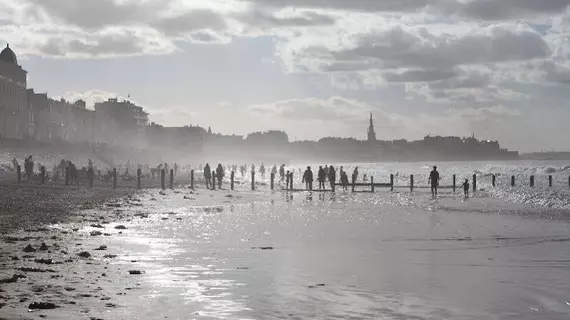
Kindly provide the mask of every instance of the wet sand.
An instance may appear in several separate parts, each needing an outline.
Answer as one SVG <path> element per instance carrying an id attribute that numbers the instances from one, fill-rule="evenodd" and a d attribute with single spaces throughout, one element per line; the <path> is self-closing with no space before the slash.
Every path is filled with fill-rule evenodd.
<path id="1" fill-rule="evenodd" d="M 145 271 L 137 268 L 136 261 L 129 261 L 129 266 L 114 264 L 119 258 L 116 248 L 107 247 L 110 238 L 129 232 L 128 228 L 122 225 L 150 218 L 145 212 L 139 196 L 142 192 L 150 203 L 166 197 L 176 197 L 195 205 L 238 203 L 246 199 L 236 193 L 229 195 L 229 190 L 211 191 L 197 188 L 195 192 L 186 187 L 173 190 L 146 190 L 138 192 L 132 188 L 120 188 L 116 190 L 101 188 L 37 186 L 26 186 L 16 187 L 12 184 L 0 185 L 0 223 L 2 236 L 0 240 L 0 319 L 104 319 L 105 310 L 116 308 L 136 295 Z M 262 193 L 247 193 L 247 201 L 257 198 L 268 200 L 267 195 Z"/>

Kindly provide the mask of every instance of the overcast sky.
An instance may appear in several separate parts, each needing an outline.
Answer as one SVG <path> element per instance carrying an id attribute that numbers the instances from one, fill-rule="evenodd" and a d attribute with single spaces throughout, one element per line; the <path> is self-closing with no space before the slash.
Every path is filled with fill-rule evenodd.
<path id="1" fill-rule="evenodd" d="M 523 151 L 570 150 L 570 47 L 568 40 L 570 25 L 569 0 L 180 0 L 0 0 L 0 46 L 8 42 L 19 57 L 19 63 L 29 71 L 28 82 L 36 91 L 73 99 L 83 97 L 88 103 L 111 96 L 130 97 L 151 112 L 151 120 L 168 126 L 193 125 L 211 126 L 214 132 L 243 134 L 254 131 L 273 129 L 286 130 L 292 140 L 315 139 L 324 136 L 349 136 L 365 138 L 369 111 L 376 117 L 378 139 L 418 139 L 426 135 L 474 135 L 482 139 L 498 139 L 504 147 Z"/>

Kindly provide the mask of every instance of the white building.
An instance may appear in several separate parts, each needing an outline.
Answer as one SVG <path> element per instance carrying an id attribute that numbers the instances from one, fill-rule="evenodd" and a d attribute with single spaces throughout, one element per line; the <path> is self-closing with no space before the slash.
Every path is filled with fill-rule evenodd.
<path id="1" fill-rule="evenodd" d="M 8 44 L 5 49 L 0 52 L 0 134 L 2 138 L 20 139 L 28 136 L 28 126 L 29 118 L 27 100 L 27 72 L 18 65 L 17 58 L 14 52 L 10 48 Z"/>

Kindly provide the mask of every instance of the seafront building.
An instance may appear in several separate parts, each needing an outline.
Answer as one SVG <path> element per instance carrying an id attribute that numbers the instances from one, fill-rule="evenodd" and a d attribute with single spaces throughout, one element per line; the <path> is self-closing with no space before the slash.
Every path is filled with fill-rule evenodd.
<path id="1" fill-rule="evenodd" d="M 27 136 L 28 129 L 27 124 L 29 120 L 29 116 L 27 108 L 27 72 L 18 63 L 16 55 L 8 45 L 0 53 L 0 135 L 5 138 L 21 139 Z"/>

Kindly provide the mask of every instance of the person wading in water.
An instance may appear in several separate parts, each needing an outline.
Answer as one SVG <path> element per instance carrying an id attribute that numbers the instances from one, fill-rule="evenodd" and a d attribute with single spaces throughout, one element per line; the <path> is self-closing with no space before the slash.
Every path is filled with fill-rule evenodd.
<path id="1" fill-rule="evenodd" d="M 437 197 L 438 193 L 438 189 L 440 177 L 439 173 L 436 166 L 434 166 L 433 169 L 430 174 L 429 179 L 430 184 L 431 188 L 432 196 L 433 198 Z"/>

